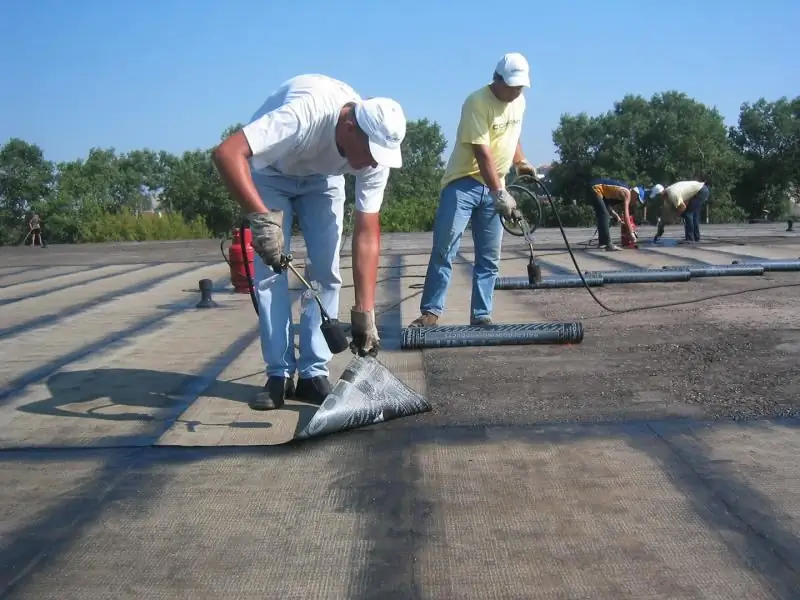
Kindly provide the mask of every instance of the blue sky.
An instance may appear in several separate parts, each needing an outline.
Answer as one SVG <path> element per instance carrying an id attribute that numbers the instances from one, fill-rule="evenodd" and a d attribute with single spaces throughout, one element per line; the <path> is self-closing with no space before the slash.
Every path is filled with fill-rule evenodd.
<path id="1" fill-rule="evenodd" d="M 449 141 L 455 134 L 461 104 L 468 93 L 488 82 L 498 57 L 509 50 L 523 53 L 531 63 L 532 76 L 522 142 L 529 159 L 539 164 L 555 158 L 551 135 L 562 113 L 602 113 L 626 93 L 650 94 L 675 88 L 721 110 L 729 124 L 735 124 L 741 102 L 800 95 L 800 37 L 790 24 L 800 23 L 800 3 L 789 0 L 719 0 L 655 2 L 568 0 L 548 4 L 429 0 L 385 1 L 257 0 L 144 0 L 137 2 L 86 0 L 29 0 L 0 2 L 0 35 L 4 48 L 4 80 L 0 88 L 0 144 L 15 136 L 41 145 L 48 159 L 60 161 L 85 156 L 90 147 L 113 147 L 121 152 L 146 147 L 176 152 L 215 145 L 226 125 L 248 119 L 278 83 L 298 73 L 319 72 L 344 80 L 364 96 L 385 95 L 400 101 L 410 119 L 425 117 L 439 122 Z"/>

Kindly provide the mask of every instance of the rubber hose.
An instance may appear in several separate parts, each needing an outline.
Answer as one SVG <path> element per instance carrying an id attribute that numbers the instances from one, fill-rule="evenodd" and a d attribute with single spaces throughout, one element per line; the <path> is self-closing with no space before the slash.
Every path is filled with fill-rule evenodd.
<path id="1" fill-rule="evenodd" d="M 654 270 L 631 270 L 587 272 L 584 274 L 593 277 L 602 277 L 604 284 L 646 283 L 665 282 L 680 282 L 689 281 L 691 277 L 691 272 L 687 269 L 671 271 L 670 270 L 652 269 Z"/>
<path id="2" fill-rule="evenodd" d="M 412 328 L 403 328 L 401 338 L 401 349 L 444 348 L 475 346 L 525 345 L 542 344 L 565 344 L 582 342 L 584 333 L 581 321 L 571 323 L 509 324 L 500 324 L 488 326 L 447 326 Z"/>
<path id="3" fill-rule="evenodd" d="M 681 270 L 689 270 L 692 278 L 731 276 L 761 276 L 764 272 L 763 266 L 759 265 L 709 265 L 705 266 L 697 265 L 686 266 L 665 266 L 661 269 L 670 271 Z"/>
<path id="4" fill-rule="evenodd" d="M 763 266 L 765 272 L 768 271 L 800 271 L 800 260 L 768 260 L 766 261 L 749 263 L 741 263 L 738 261 L 731 261 L 735 265 L 752 266 L 756 265 Z"/>
<path id="5" fill-rule="evenodd" d="M 247 277 L 248 289 L 254 309 L 257 315 L 259 314 L 258 304 L 253 284 L 253 278 L 250 271 L 248 258 L 247 257 L 244 232 L 245 228 L 249 228 L 249 222 L 245 219 L 242 220 L 240 231 L 240 246 L 243 258 L 246 277 Z"/>
<path id="6" fill-rule="evenodd" d="M 570 288 L 584 287 L 584 280 L 576 276 L 567 276 L 565 277 L 548 277 L 544 278 L 538 283 L 532 285 L 527 277 L 497 277 L 495 284 L 494 289 L 500 290 L 541 289 Z M 603 285 L 603 277 L 585 277 L 586 284 L 597 287 Z"/>

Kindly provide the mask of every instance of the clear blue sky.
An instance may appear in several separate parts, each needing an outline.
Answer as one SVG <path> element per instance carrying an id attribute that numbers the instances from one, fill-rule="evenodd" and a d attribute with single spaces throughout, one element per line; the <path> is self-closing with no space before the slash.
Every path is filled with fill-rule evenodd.
<path id="1" fill-rule="evenodd" d="M 524 53 L 531 64 L 533 87 L 527 91 L 528 105 L 522 141 L 529 158 L 539 164 L 555 157 L 551 134 L 562 112 L 603 112 L 626 93 L 650 94 L 675 88 L 719 109 L 733 125 L 742 101 L 800 95 L 800 35 L 800 2 L 789 0 L 673 0 L 669 2 L 564 0 L 548 3 L 457 0 L 339 0 L 333 3 L 316 0 L 143 0 L 134 3 L 115 0 L 7 0 L 0 3 L 0 39 L 3 46 L 3 81 L 0 87 L 0 144 L 15 136 L 40 144 L 51 161 L 84 157 L 90 147 L 113 147 L 120 151 L 146 147 L 174 152 L 215 145 L 226 125 L 247 119 L 279 82 L 299 73 L 318 72 L 345 80 L 364 96 L 385 94 L 400 101 L 410 119 L 426 117 L 438 121 L 449 141 L 453 139 L 464 96 L 489 81 L 498 57 L 509 50 Z"/>

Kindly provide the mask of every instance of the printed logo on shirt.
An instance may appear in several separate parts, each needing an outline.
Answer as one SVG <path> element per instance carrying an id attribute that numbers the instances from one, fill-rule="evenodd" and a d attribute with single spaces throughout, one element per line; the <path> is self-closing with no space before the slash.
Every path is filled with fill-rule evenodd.
<path id="1" fill-rule="evenodd" d="M 510 127 L 518 126 L 522 123 L 521 119 L 512 119 L 506 120 L 501 119 L 495 120 L 492 124 L 492 130 L 496 132 L 504 131 Z"/>

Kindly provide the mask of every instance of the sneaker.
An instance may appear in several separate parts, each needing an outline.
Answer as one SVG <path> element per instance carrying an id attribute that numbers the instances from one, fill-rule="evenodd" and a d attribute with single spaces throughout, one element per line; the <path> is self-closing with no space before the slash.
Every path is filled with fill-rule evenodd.
<path id="1" fill-rule="evenodd" d="M 621 247 L 613 243 L 610 243 L 606 245 L 605 244 L 604 249 L 607 251 L 620 251 Z"/>
<path id="2" fill-rule="evenodd" d="M 408 328 L 431 327 L 436 326 L 438 322 L 438 316 L 433 314 L 429 312 L 423 312 L 421 316 L 416 319 L 408 325 Z"/>
<path id="3" fill-rule="evenodd" d="M 472 318 L 470 321 L 471 326 L 492 326 L 492 322 L 491 317 L 485 316 L 483 317 Z"/>
<path id="4" fill-rule="evenodd" d="M 321 405 L 332 390 L 332 387 L 327 377 L 323 376 L 318 376 L 310 378 L 299 378 L 297 384 L 294 398 L 315 405 Z"/>
<path id="5" fill-rule="evenodd" d="M 263 389 L 258 392 L 253 400 L 249 403 L 249 407 L 253 410 L 273 410 L 282 408 L 287 397 L 291 397 L 295 392 L 295 385 L 293 379 L 284 377 L 274 376 L 270 376 L 267 381 Z"/>

